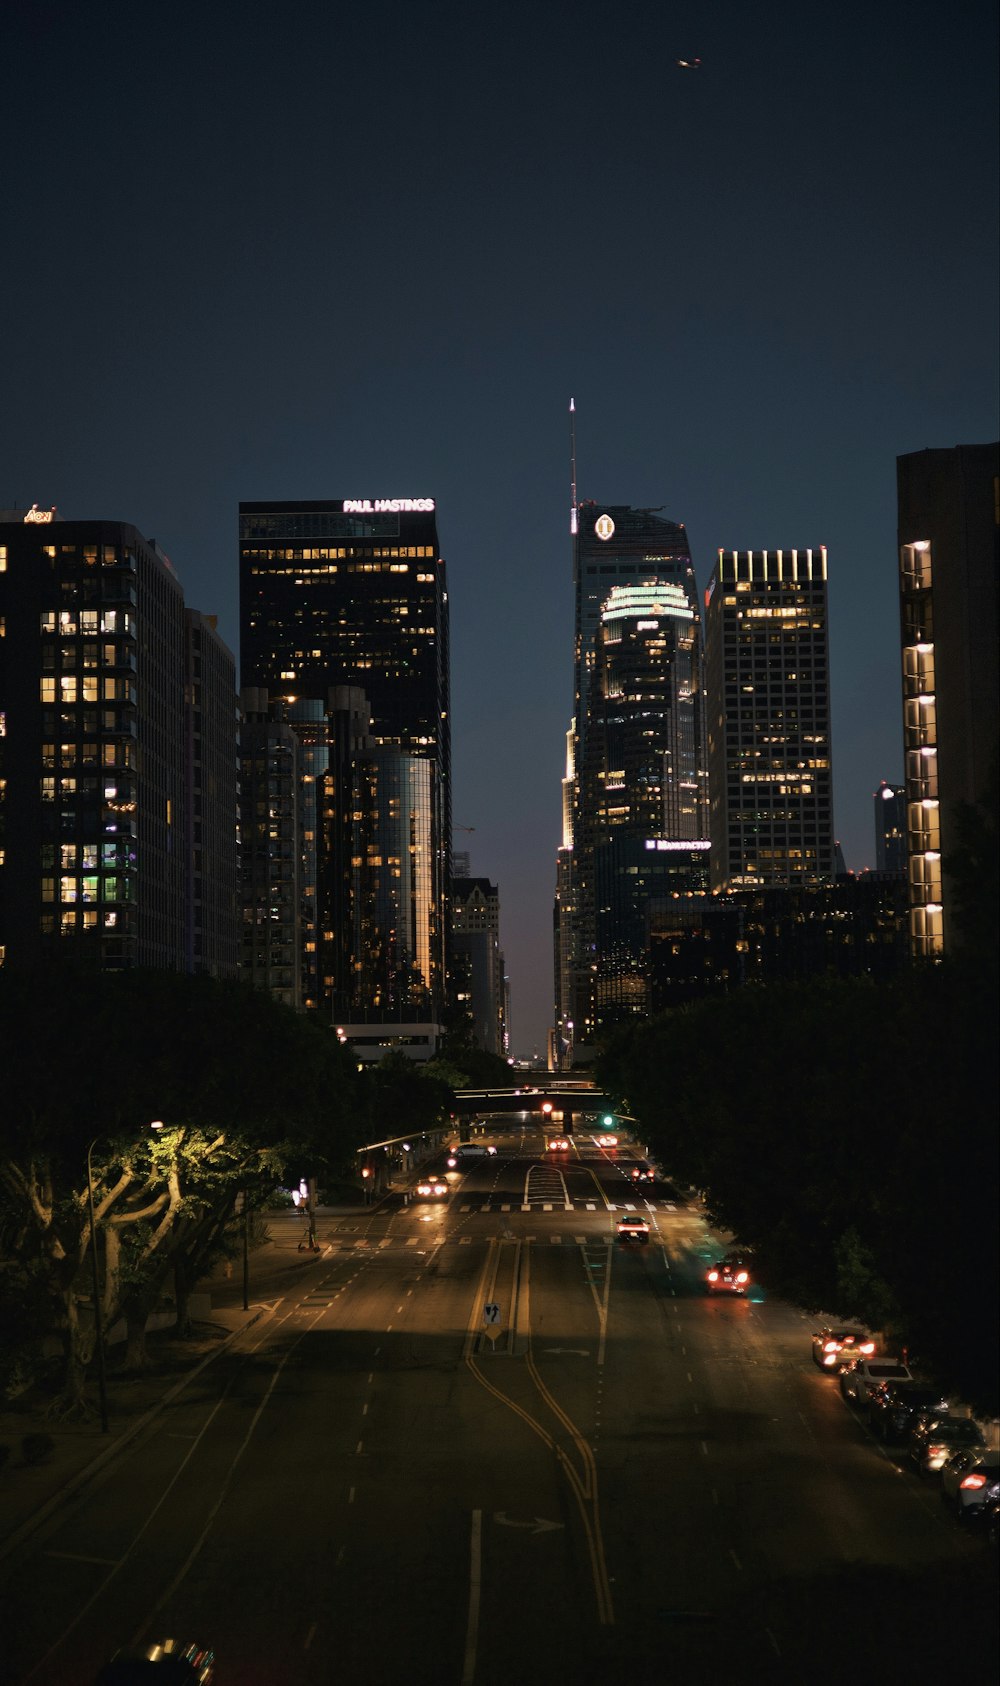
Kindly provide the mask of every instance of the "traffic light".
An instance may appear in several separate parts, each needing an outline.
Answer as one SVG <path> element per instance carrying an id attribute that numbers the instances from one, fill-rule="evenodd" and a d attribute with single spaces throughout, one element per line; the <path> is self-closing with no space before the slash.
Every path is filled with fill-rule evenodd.
<path id="1" fill-rule="evenodd" d="M 614 1119 L 612 1115 L 605 1115 L 603 1119 L 604 1128 L 610 1128 L 614 1123 Z"/>
<path id="2" fill-rule="evenodd" d="M 553 1110 L 553 1103 L 547 1101 L 542 1103 L 541 1110 L 544 1116 L 548 1118 L 551 1114 Z"/>

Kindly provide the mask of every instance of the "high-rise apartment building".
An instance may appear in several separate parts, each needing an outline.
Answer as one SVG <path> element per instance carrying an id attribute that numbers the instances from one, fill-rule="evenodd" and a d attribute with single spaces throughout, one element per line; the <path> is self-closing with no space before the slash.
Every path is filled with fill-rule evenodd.
<path id="1" fill-rule="evenodd" d="M 334 751 L 324 772 L 311 843 L 316 849 L 318 991 L 325 1011 L 355 1024 L 393 1019 L 426 1022 L 441 1015 L 446 986 L 450 831 L 449 623 L 445 565 L 439 554 L 433 499 L 422 498 L 240 503 L 241 670 L 243 687 L 268 692 L 268 709 L 282 709 L 301 738 L 303 727 L 290 713 L 307 700 L 325 718 L 325 736 Z M 334 698 L 357 694 L 364 697 L 365 726 L 343 730 L 344 710 Z"/>
<path id="2" fill-rule="evenodd" d="M 16 965 L 65 955 L 105 969 L 147 967 L 235 976 L 237 959 L 236 856 L 236 702 L 234 661 L 209 618 L 185 609 L 182 588 L 166 556 L 133 526 L 117 521 L 62 521 L 54 510 L 0 513 L 0 952 Z"/>
<path id="3" fill-rule="evenodd" d="M 600 1021 L 595 985 L 601 961 L 597 948 L 596 851 L 615 837 L 644 843 L 647 839 L 698 840 L 704 833 L 707 800 L 701 612 L 686 531 L 657 510 L 586 502 L 574 508 L 575 704 L 564 785 L 564 837 L 559 854 L 554 943 L 558 990 L 555 1044 L 563 1061 L 591 1041 Z"/>
<path id="4" fill-rule="evenodd" d="M 708 742 L 712 889 L 720 891 L 747 886 L 818 884 L 833 879 L 835 870 L 831 751 L 826 549 L 720 552 L 706 596 L 706 666 L 709 707 Z"/>
<path id="5" fill-rule="evenodd" d="M 907 844 L 910 900 L 910 944 L 913 957 L 933 959 L 961 945 L 962 934 L 954 922 L 947 863 L 958 845 L 961 806 L 983 804 L 998 773 L 998 538 L 1000 534 L 1000 444 L 991 444 L 919 451 L 897 458 L 899 574 Z"/>

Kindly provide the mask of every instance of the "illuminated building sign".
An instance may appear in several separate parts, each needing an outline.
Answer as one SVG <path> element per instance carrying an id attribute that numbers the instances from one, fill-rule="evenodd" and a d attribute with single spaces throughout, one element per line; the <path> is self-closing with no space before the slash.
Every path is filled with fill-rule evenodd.
<path id="1" fill-rule="evenodd" d="M 343 500 L 343 512 L 355 514 L 388 513 L 430 512 L 435 511 L 435 500 L 431 498 L 390 498 L 388 499 Z"/>
<path id="2" fill-rule="evenodd" d="M 48 524 L 54 521 L 56 514 L 56 506 L 48 510 L 41 510 L 36 503 L 24 514 L 24 523 Z"/>
<path id="3" fill-rule="evenodd" d="M 594 529 L 596 536 L 603 541 L 607 541 L 613 536 L 615 529 L 615 524 L 611 517 L 606 514 L 602 514 L 597 519 Z"/>

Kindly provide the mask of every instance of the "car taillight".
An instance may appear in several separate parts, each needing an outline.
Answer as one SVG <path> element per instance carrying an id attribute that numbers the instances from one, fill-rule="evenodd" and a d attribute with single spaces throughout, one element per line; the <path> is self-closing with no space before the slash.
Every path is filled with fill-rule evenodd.
<path id="1" fill-rule="evenodd" d="M 736 1281 L 739 1283 L 746 1283 L 748 1280 L 748 1272 L 739 1272 L 736 1277 Z"/>
<path id="2" fill-rule="evenodd" d="M 708 1281 L 714 1281 L 718 1280 L 719 1273 L 715 1270 L 708 1271 Z"/>
<path id="3" fill-rule="evenodd" d="M 927 1448 L 927 1455 L 931 1457 L 940 1456 L 948 1451 L 948 1447 L 947 1443 L 930 1443 Z"/>
<path id="4" fill-rule="evenodd" d="M 823 1361 L 826 1366 L 833 1366 L 836 1361 L 837 1354 L 835 1349 L 826 1353 Z"/>
<path id="5" fill-rule="evenodd" d="M 837 1352 L 839 1344 L 838 1342 L 831 1340 L 824 1343 L 823 1349 L 824 1353 L 833 1354 Z"/>
<path id="6" fill-rule="evenodd" d="M 865 1355 L 873 1355 L 876 1349 L 874 1342 L 868 1342 L 862 1344 L 858 1350 Z"/>
<path id="7" fill-rule="evenodd" d="M 968 1490 L 977 1490 L 985 1486 L 987 1482 L 987 1478 L 981 1474 L 968 1474 L 960 1483 L 960 1488 Z"/>

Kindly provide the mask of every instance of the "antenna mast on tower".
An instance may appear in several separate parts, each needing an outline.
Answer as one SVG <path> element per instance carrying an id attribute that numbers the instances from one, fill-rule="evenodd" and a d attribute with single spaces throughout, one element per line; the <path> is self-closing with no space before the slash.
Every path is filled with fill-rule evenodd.
<path id="1" fill-rule="evenodd" d="M 572 536 L 578 532 L 577 504 L 576 465 L 575 427 L 575 401 L 571 397 L 569 406 L 570 418 L 571 474 L 571 518 L 570 529 Z"/>

